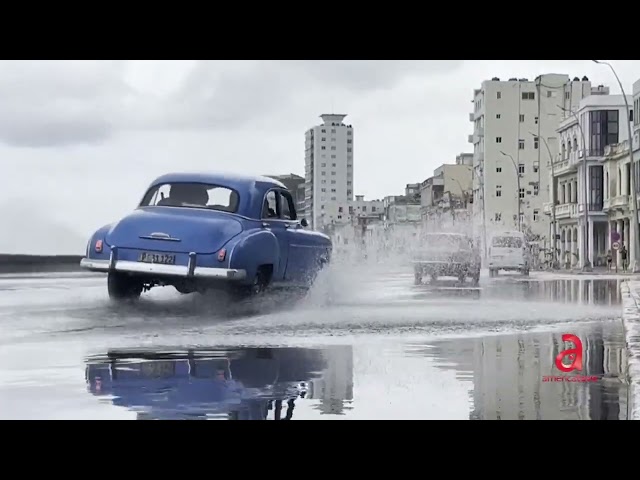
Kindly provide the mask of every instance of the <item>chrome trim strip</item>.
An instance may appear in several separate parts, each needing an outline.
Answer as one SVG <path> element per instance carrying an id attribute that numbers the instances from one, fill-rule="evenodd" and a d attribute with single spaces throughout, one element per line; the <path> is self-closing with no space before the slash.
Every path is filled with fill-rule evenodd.
<path id="1" fill-rule="evenodd" d="M 83 258 L 80 263 L 80 267 L 89 270 L 94 271 L 109 272 L 111 263 L 113 263 L 113 270 L 117 271 L 137 273 L 156 274 L 170 276 L 187 277 L 190 269 L 186 266 L 156 264 L 128 261 L 95 260 Z M 246 276 L 246 271 L 237 269 L 212 268 L 206 267 L 197 267 L 193 266 L 193 277 L 198 278 L 214 278 L 232 280 L 243 280 Z"/>

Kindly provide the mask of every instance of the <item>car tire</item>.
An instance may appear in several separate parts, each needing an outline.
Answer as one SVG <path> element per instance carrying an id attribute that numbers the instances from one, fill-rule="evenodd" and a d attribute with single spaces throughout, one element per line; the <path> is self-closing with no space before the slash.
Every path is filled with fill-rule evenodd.
<path id="1" fill-rule="evenodd" d="M 107 279 L 108 294 L 111 299 L 116 300 L 131 300 L 139 298 L 143 289 L 143 285 L 141 281 L 131 276 L 117 272 L 109 272 Z"/>

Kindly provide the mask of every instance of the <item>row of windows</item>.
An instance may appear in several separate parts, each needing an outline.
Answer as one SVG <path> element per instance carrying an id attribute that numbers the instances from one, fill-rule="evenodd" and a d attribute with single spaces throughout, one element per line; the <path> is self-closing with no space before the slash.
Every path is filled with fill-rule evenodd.
<path id="1" fill-rule="evenodd" d="M 524 150 L 526 144 L 525 139 L 519 139 L 518 142 L 518 149 L 520 150 Z M 536 136 L 533 139 L 533 145 L 534 149 L 538 149 L 539 147 L 539 140 Z M 496 137 L 496 143 L 501 144 L 502 142 L 502 137 Z"/>
<path id="2" fill-rule="evenodd" d="M 334 137 L 332 137 L 330 138 L 331 142 L 336 142 L 336 138 Z M 347 139 L 347 144 L 352 144 L 352 139 Z M 326 141 L 326 137 L 321 137 L 321 142 L 325 142 Z"/>
<path id="3" fill-rule="evenodd" d="M 518 170 L 520 174 L 525 174 L 525 165 L 523 164 L 519 164 L 518 166 Z M 534 162 L 533 167 L 533 173 L 538 173 L 539 171 L 539 167 L 538 162 Z M 498 166 L 497 168 L 496 166 L 496 173 L 501 173 L 502 171 L 502 167 Z"/>
<path id="4" fill-rule="evenodd" d="M 326 180 L 321 180 L 321 184 L 326 184 Z M 336 180 L 331 180 L 331 184 L 336 184 Z M 352 181 L 347 181 L 347 185 L 352 185 Z"/>
<path id="5" fill-rule="evenodd" d="M 533 221 L 536 222 L 539 220 L 540 216 L 539 210 L 535 209 L 534 211 L 533 209 Z M 498 222 L 502 220 L 502 216 L 501 212 L 496 212 L 494 216 L 494 221 Z M 524 215 L 522 214 L 520 216 L 522 222 L 524 219 Z"/>
<path id="6" fill-rule="evenodd" d="M 348 129 L 350 130 L 347 130 L 347 135 L 351 136 L 352 134 L 352 130 Z M 334 128 L 332 130 L 331 128 L 331 133 L 334 134 L 338 131 Z M 322 130 L 321 128 L 321 133 L 326 133 L 327 130 L 323 128 Z"/>
<path id="7" fill-rule="evenodd" d="M 352 148 L 350 147 L 348 147 L 347 150 L 348 153 L 350 153 L 352 152 Z M 338 149 L 334 146 L 332 146 L 331 149 L 332 151 L 336 151 Z M 326 150 L 326 148 L 325 146 L 321 146 L 321 150 Z M 332 158 L 336 158 L 334 157 L 332 156 Z"/>
<path id="8" fill-rule="evenodd" d="M 539 185 L 535 184 L 533 187 L 533 191 L 529 191 L 525 191 L 525 188 L 520 188 L 519 191 L 519 198 L 525 198 L 525 194 L 530 194 L 533 192 L 533 195 L 538 196 L 539 194 Z M 502 186 L 497 184 L 496 189 L 496 194 L 495 192 L 496 197 L 502 197 Z"/>
<path id="9" fill-rule="evenodd" d="M 522 100 L 535 100 L 535 92 L 522 92 L 521 96 Z M 501 93 L 503 93 L 499 91 L 497 92 L 496 93 L 497 99 L 501 99 L 502 98 Z"/>

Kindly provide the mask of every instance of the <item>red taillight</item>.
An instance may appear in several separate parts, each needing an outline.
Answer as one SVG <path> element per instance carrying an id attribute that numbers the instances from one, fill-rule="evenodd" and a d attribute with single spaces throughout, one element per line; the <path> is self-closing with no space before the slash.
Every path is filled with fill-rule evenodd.
<path id="1" fill-rule="evenodd" d="M 101 240 L 97 240 L 95 244 L 95 251 L 99 253 L 102 252 L 103 248 L 103 241 Z"/>
<path id="2" fill-rule="evenodd" d="M 225 260 L 226 256 L 226 251 L 225 249 L 221 249 L 219 252 L 217 257 L 218 261 L 222 262 Z"/>

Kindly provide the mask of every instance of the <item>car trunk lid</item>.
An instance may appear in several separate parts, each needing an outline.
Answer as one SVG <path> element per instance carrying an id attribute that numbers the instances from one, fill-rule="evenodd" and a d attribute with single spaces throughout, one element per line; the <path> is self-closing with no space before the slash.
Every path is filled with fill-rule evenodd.
<path id="1" fill-rule="evenodd" d="M 105 240 L 108 245 L 131 249 L 166 252 L 208 254 L 215 253 L 234 237 L 242 232 L 242 224 L 230 214 L 209 210 L 199 209 L 164 207 L 139 208 L 125 217 L 114 226 L 107 235 Z"/>

